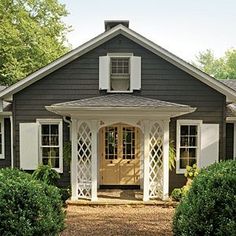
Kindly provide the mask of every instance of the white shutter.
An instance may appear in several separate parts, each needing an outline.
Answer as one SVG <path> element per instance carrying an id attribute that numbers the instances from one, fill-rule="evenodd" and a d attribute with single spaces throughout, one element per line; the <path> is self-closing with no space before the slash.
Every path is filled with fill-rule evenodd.
<path id="1" fill-rule="evenodd" d="M 108 56 L 100 56 L 99 59 L 99 89 L 102 90 L 109 90 L 110 80 L 110 57 Z"/>
<path id="2" fill-rule="evenodd" d="M 39 136 L 38 131 L 39 131 L 38 127 L 39 127 L 37 123 L 20 123 L 20 167 L 24 170 L 33 170 L 37 168 L 39 163 Z"/>
<path id="3" fill-rule="evenodd" d="M 130 67 L 131 84 L 131 90 L 140 90 L 141 88 L 141 57 L 133 56 L 130 59 L 131 69 Z"/>
<path id="4" fill-rule="evenodd" d="M 206 167 L 215 162 L 218 162 L 219 156 L 219 124 L 202 124 L 201 127 L 201 144 L 200 163 L 200 168 Z"/>

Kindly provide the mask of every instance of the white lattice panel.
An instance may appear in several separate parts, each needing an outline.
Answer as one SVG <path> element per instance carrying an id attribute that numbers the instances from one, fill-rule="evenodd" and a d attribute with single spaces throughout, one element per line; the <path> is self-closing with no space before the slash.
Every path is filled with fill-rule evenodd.
<path id="1" fill-rule="evenodd" d="M 149 136 L 150 140 L 149 141 L 149 197 L 151 198 L 162 197 L 163 185 L 163 131 L 159 124 L 158 123 L 154 123 L 151 127 L 151 128 Z"/>
<path id="2" fill-rule="evenodd" d="M 91 198 L 91 175 L 92 177 L 91 158 L 92 154 L 91 147 L 91 131 L 87 123 L 83 122 L 79 127 L 78 134 L 78 153 L 77 151 L 78 157 L 78 165 L 77 163 L 78 171 L 78 197 L 81 198 Z"/>

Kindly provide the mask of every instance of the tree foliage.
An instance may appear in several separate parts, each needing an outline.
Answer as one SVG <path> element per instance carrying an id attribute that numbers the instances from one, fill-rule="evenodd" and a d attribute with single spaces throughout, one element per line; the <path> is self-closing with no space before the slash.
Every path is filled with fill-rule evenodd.
<path id="1" fill-rule="evenodd" d="M 236 79 L 236 49 L 232 48 L 234 49 L 230 49 L 225 52 L 224 56 L 217 58 L 215 57 L 213 52 L 209 49 L 203 52 L 200 52 L 198 56 L 196 58 L 196 63 L 192 63 L 196 66 L 205 72 L 211 75 L 217 79 Z"/>
<path id="2" fill-rule="evenodd" d="M 68 15 L 64 5 L 58 3 L 58 0 L 1 0 L 0 3 L 0 84 L 9 85 L 23 78 L 27 75 L 33 72 L 49 63 L 62 55 L 68 51 L 69 47 L 65 37 L 70 28 L 70 27 L 63 23 L 62 18 Z"/>

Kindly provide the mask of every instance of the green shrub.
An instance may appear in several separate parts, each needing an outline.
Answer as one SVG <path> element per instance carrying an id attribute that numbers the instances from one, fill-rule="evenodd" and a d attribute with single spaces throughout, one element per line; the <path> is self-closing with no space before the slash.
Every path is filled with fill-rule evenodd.
<path id="1" fill-rule="evenodd" d="M 5 236 L 17 235 L 18 236 L 28 236 L 35 235 L 39 236 L 44 235 L 57 235 L 64 227 L 64 213 L 62 209 L 62 204 L 59 189 L 53 186 L 50 186 L 43 182 L 33 179 L 31 175 L 16 169 L 1 169 L 0 172 L 0 235 Z"/>
<path id="2" fill-rule="evenodd" d="M 181 201 L 176 210 L 173 222 L 173 228 L 174 234 L 180 236 L 215 235 L 236 235 L 236 161 L 227 161 L 215 164 L 214 164 L 207 168 L 202 170 L 198 176 L 194 180 L 186 196 Z"/>
<path id="3" fill-rule="evenodd" d="M 174 200 L 179 201 L 181 200 L 182 196 L 182 188 L 177 188 L 173 189 L 173 190 L 171 194 L 171 196 Z"/>
<path id="4" fill-rule="evenodd" d="M 191 180 L 199 174 L 200 170 L 198 169 L 196 164 L 193 164 L 193 166 L 186 166 L 186 170 L 184 175 L 185 175 L 186 178 L 191 179 Z"/>
<path id="5" fill-rule="evenodd" d="M 55 185 L 57 181 L 60 177 L 60 176 L 56 170 L 52 169 L 53 168 L 49 165 L 40 165 L 33 173 L 32 175 L 34 179 L 43 181 L 44 182 L 50 185 Z"/>

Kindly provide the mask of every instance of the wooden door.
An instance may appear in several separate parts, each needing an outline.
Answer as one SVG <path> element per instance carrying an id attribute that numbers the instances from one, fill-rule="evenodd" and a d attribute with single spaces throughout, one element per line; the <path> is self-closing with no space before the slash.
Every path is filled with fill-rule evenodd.
<path id="1" fill-rule="evenodd" d="M 100 132 L 100 167 L 101 185 L 140 185 L 140 134 L 138 128 L 122 124 L 115 125 L 103 128 Z"/>

